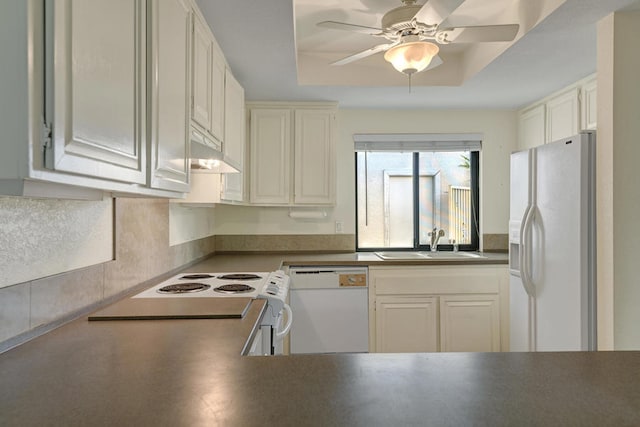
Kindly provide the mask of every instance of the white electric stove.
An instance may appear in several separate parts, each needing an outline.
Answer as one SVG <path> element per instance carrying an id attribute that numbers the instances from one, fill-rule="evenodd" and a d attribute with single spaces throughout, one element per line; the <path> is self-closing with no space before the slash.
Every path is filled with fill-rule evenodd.
<path id="1" fill-rule="evenodd" d="M 283 353 L 282 339 L 289 333 L 292 322 L 292 312 L 286 301 L 289 290 L 289 277 L 282 270 L 271 272 L 258 272 L 182 273 L 174 276 L 132 297 L 133 298 L 214 298 L 247 297 L 267 300 L 266 310 L 260 325 L 260 333 L 256 340 L 252 354 L 273 355 Z M 287 323 L 285 325 L 283 312 L 286 312 Z"/>

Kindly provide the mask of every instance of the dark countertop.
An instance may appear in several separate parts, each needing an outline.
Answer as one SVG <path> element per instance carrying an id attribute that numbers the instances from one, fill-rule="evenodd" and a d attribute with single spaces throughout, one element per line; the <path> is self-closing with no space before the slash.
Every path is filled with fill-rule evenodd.
<path id="1" fill-rule="evenodd" d="M 329 264 L 334 265 L 356 265 L 381 266 L 417 266 L 440 265 L 491 265 L 508 264 L 508 254 L 505 253 L 475 252 L 483 257 L 481 258 L 439 259 L 407 259 L 385 260 L 381 259 L 373 252 L 357 252 L 353 253 L 331 254 L 287 254 L 281 255 L 283 265 L 325 265 Z M 444 255 L 451 254 L 451 252 L 440 252 L 437 254 Z"/>
<path id="2" fill-rule="evenodd" d="M 346 265 L 377 266 L 400 266 L 457 265 L 508 265 L 508 255 L 504 253 L 494 253 L 484 252 L 480 254 L 486 258 L 465 258 L 457 260 L 426 259 L 422 260 L 382 260 L 372 252 L 355 252 L 353 253 L 323 253 L 319 254 L 311 253 L 246 255 L 232 254 L 224 254 L 216 255 L 187 269 L 194 272 L 221 271 L 247 271 L 249 265 L 251 271 L 270 271 L 284 266 L 301 265 L 325 265 L 342 266 Z"/>
<path id="3" fill-rule="evenodd" d="M 243 357 L 239 355 L 261 314 L 264 302 L 256 301 L 243 319 L 209 319 L 89 322 L 84 317 L 0 355 L 0 426 L 62 425 L 247 426 L 257 425 L 308 426 L 501 425 L 640 425 L 640 352 L 362 354 Z M 235 269 L 239 257 L 214 257 L 187 270 L 192 271 L 218 271 L 247 270 L 247 259 Z M 254 271 L 273 269 L 274 258 L 258 257 Z"/>

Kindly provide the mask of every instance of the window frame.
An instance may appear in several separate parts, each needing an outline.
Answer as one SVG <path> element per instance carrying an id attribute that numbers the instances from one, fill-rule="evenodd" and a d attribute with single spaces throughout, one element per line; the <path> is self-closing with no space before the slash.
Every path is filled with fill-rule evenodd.
<path id="1" fill-rule="evenodd" d="M 430 245 L 421 245 L 419 235 L 420 230 L 419 223 L 420 219 L 419 214 L 419 181 L 420 177 L 419 164 L 419 151 L 412 151 L 412 162 L 413 214 L 413 247 L 371 247 L 361 248 L 359 245 L 359 223 L 358 202 L 359 198 L 358 177 L 358 150 L 354 154 L 355 190 L 355 211 L 356 229 L 355 236 L 356 252 L 397 251 L 430 251 Z M 480 220 L 479 197 L 480 151 L 470 150 L 470 176 L 471 180 L 470 184 L 471 198 L 471 242 L 468 244 L 459 244 L 459 251 L 479 251 L 479 228 Z M 438 244 L 438 251 L 453 251 L 453 245 L 451 244 Z M 450 150 L 453 152 L 458 150 Z"/>

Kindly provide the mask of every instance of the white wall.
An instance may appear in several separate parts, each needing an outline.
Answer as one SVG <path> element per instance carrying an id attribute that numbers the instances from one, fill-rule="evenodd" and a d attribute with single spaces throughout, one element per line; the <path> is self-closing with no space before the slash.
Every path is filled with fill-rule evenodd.
<path id="1" fill-rule="evenodd" d="M 640 211 L 640 197 L 637 174 L 640 145 L 637 138 L 640 133 L 640 86 L 638 80 L 640 65 L 637 42 L 640 38 L 640 11 L 616 13 L 601 20 L 598 25 L 598 89 L 597 196 L 598 258 L 598 337 L 600 349 L 631 350 L 640 350 L 640 288 L 638 281 L 637 261 L 640 250 L 640 223 L 637 216 Z"/>
<path id="2" fill-rule="evenodd" d="M 212 207 L 195 207 L 185 206 L 178 203 L 169 203 L 169 244 L 171 246 L 207 237 L 214 235 L 215 217 L 215 209 Z"/>
<path id="3" fill-rule="evenodd" d="M 517 121 L 515 111 L 499 111 L 487 110 L 465 111 L 339 109 L 338 113 L 337 170 L 337 203 L 335 207 L 326 209 L 327 217 L 321 220 L 295 220 L 288 217 L 288 208 L 266 208 L 231 206 L 216 207 L 216 234 L 331 234 L 335 232 L 335 220 L 344 221 L 344 233 L 355 234 L 355 181 L 353 134 L 360 133 L 481 133 L 484 137 L 481 159 L 481 233 L 507 233 L 509 209 L 509 155 L 516 149 L 517 135 Z"/>

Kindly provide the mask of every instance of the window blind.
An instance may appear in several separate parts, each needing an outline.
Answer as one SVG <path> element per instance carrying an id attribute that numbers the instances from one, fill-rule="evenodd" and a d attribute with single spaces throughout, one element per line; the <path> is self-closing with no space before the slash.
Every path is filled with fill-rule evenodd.
<path id="1" fill-rule="evenodd" d="M 368 151 L 389 151 L 412 152 L 455 151 L 480 151 L 482 143 L 482 134 L 353 134 L 355 151 L 359 152 Z"/>

